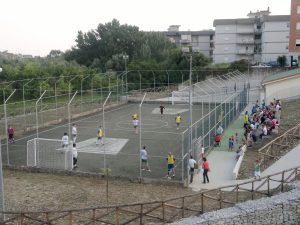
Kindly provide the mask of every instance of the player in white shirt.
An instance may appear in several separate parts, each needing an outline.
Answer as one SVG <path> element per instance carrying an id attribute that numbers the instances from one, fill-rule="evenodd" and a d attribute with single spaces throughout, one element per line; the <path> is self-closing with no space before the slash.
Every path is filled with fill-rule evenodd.
<path id="1" fill-rule="evenodd" d="M 76 143 L 77 135 L 77 128 L 76 124 L 73 124 L 72 129 L 72 133 L 73 143 Z"/>
<path id="2" fill-rule="evenodd" d="M 135 118 L 133 120 L 133 124 L 135 131 L 136 134 L 138 134 L 138 128 L 139 120 Z"/>
<path id="3" fill-rule="evenodd" d="M 62 138 L 62 146 L 63 148 L 67 148 L 69 143 L 69 138 L 67 134 L 68 133 L 64 133 L 63 137 Z"/>

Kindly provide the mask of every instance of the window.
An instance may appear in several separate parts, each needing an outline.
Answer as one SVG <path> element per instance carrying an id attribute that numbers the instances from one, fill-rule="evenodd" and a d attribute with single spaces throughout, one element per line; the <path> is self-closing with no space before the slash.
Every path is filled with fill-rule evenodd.
<path id="1" fill-rule="evenodd" d="M 228 51 L 229 49 L 230 48 L 226 47 L 225 46 L 224 51 Z"/>
<path id="2" fill-rule="evenodd" d="M 300 6 L 297 6 L 297 14 L 300 14 Z"/>
<path id="3" fill-rule="evenodd" d="M 300 22 L 297 22 L 296 27 L 297 30 L 300 30 Z"/>
<path id="4" fill-rule="evenodd" d="M 290 27 L 290 23 L 287 23 L 287 27 L 289 28 Z"/>
<path id="5" fill-rule="evenodd" d="M 224 40 L 227 41 L 230 39 L 227 37 L 225 37 Z"/>
<path id="6" fill-rule="evenodd" d="M 296 39 L 296 46 L 299 47 L 300 47 L 300 39 Z"/>

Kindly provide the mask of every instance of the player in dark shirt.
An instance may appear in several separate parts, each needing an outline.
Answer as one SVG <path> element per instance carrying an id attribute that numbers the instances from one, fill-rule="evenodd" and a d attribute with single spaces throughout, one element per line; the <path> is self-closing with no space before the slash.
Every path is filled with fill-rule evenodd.
<path id="1" fill-rule="evenodd" d="M 160 109 L 161 117 L 163 117 L 163 112 L 165 108 L 163 105 L 160 105 L 159 107 Z"/>

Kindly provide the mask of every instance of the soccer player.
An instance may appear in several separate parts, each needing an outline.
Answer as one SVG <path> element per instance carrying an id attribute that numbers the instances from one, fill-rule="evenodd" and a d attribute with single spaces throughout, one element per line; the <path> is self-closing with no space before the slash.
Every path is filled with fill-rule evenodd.
<path id="1" fill-rule="evenodd" d="M 148 161 L 148 157 L 146 149 L 146 146 L 142 146 L 144 147 L 140 150 L 141 164 L 141 169 L 144 170 L 145 170 L 145 168 L 146 166 L 146 170 L 149 172 L 151 172 L 150 168 L 149 167 Z"/>
<path id="2" fill-rule="evenodd" d="M 15 142 L 14 139 L 14 130 L 12 126 L 10 124 L 9 127 L 7 130 L 8 135 L 8 139 L 10 144 Z"/>
<path id="3" fill-rule="evenodd" d="M 176 177 L 175 176 L 175 165 L 174 165 L 176 160 L 174 156 L 173 156 L 171 152 L 169 152 L 166 160 L 167 160 L 168 169 L 168 173 L 167 175 L 168 179 L 171 179 L 171 172 L 172 174 L 172 178 Z"/>
<path id="4" fill-rule="evenodd" d="M 175 121 L 177 126 L 177 130 L 179 130 L 179 126 L 181 121 L 181 117 L 178 113 L 175 118 Z"/>
<path id="5" fill-rule="evenodd" d="M 97 132 L 97 140 L 96 145 L 100 144 L 98 143 L 101 142 L 103 146 L 104 143 L 103 140 L 103 131 L 101 126 L 99 126 Z"/>
<path id="6" fill-rule="evenodd" d="M 77 135 L 77 128 L 76 124 L 73 124 L 72 129 L 72 130 L 73 143 L 76 143 Z"/>
<path id="7" fill-rule="evenodd" d="M 77 165 L 78 153 L 76 149 L 76 143 L 73 143 L 72 153 L 73 159 L 73 169 L 77 168 L 78 166 Z"/>
<path id="8" fill-rule="evenodd" d="M 69 138 L 67 133 L 64 133 L 64 134 L 62 138 L 62 146 L 63 148 L 67 148 L 69 143 Z"/>
<path id="9" fill-rule="evenodd" d="M 138 119 L 138 114 L 136 113 L 134 113 L 132 117 L 134 119 L 132 120 L 137 119 Z"/>
<path id="10" fill-rule="evenodd" d="M 163 117 L 163 113 L 165 108 L 162 104 L 158 107 L 160 108 L 161 117 Z"/>
<path id="11" fill-rule="evenodd" d="M 136 134 L 138 134 L 138 126 L 139 122 L 138 119 L 134 118 L 133 120 L 133 124 L 134 128 Z"/>

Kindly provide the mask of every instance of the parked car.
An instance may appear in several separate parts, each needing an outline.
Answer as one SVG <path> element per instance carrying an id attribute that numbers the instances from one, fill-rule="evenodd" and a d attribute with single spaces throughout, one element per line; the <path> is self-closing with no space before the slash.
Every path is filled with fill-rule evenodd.
<path id="1" fill-rule="evenodd" d="M 272 67 L 280 67 L 280 64 L 276 61 L 271 61 L 269 62 L 265 65 Z"/>

